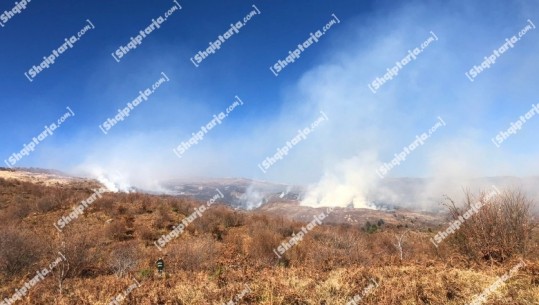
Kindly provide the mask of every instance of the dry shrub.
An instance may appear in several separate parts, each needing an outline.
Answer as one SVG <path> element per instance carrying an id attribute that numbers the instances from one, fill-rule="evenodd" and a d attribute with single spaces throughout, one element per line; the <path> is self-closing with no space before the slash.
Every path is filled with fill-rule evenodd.
<path id="1" fill-rule="evenodd" d="M 60 202 L 55 198 L 52 196 L 46 196 L 40 198 L 36 200 L 35 205 L 35 211 L 41 213 L 45 213 L 56 209 L 60 206 Z"/>
<path id="2" fill-rule="evenodd" d="M 111 240 L 122 241 L 129 239 L 128 233 L 129 229 L 128 229 L 125 221 L 123 220 L 114 220 L 106 226 L 106 233 L 107 235 Z"/>
<path id="3" fill-rule="evenodd" d="M 100 257 L 95 252 L 102 241 L 99 239 L 103 231 L 94 229 L 90 230 L 82 223 L 77 224 L 71 224 L 61 235 L 55 246 L 51 252 L 55 254 L 59 251 L 67 258 L 69 266 L 69 272 L 67 273 L 67 277 L 87 276 L 93 274 Z"/>
<path id="4" fill-rule="evenodd" d="M 452 222 L 460 218 L 478 202 L 485 204 L 478 211 L 468 218 L 450 238 L 461 253 L 471 258 L 503 261 L 517 254 L 525 254 L 528 250 L 530 242 L 531 232 L 534 227 L 531 210 L 534 203 L 518 190 L 505 190 L 489 199 L 485 192 L 481 192 L 476 197 L 469 191 L 465 191 L 465 199 L 463 204 L 458 206 L 449 197 L 446 204 Z"/>
<path id="5" fill-rule="evenodd" d="M 0 232 L 0 269 L 3 274 L 8 277 L 14 276 L 29 268 L 38 261 L 43 251 L 43 246 L 39 239 L 32 233 L 22 229 L 18 229 L 14 227 L 4 227 Z"/>
<path id="6" fill-rule="evenodd" d="M 249 217 L 248 222 L 251 224 L 255 224 L 259 226 L 263 226 L 268 227 L 270 226 L 270 217 L 269 217 L 265 214 L 260 214 L 256 213 L 256 214 L 249 215 Z"/>
<path id="7" fill-rule="evenodd" d="M 278 233 L 262 224 L 258 225 L 256 222 L 249 232 L 250 241 L 247 245 L 247 255 L 253 265 L 272 266 L 278 262 L 278 258 L 274 252 L 275 249 L 285 240 Z"/>
<path id="8" fill-rule="evenodd" d="M 6 220 L 20 220 L 28 216 L 30 212 L 31 208 L 29 201 L 20 196 L 16 196 L 13 200 L 7 207 L 7 208 L 3 210 L 2 217 Z"/>
<path id="9" fill-rule="evenodd" d="M 175 199 L 172 199 L 170 205 L 171 203 L 172 210 L 176 213 L 184 215 L 188 215 L 192 209 L 192 205 L 184 198 L 174 198 Z"/>
<path id="10" fill-rule="evenodd" d="M 99 275 L 101 269 L 98 263 L 101 259 L 102 252 L 96 250 L 101 232 L 98 230 L 87 230 L 83 224 L 72 224 L 60 234 L 58 240 L 50 246 L 49 260 L 58 259 L 60 252 L 63 258 L 59 264 L 51 270 L 52 276 L 60 294 L 62 294 L 65 287 L 65 282 L 68 278 L 87 277 Z"/>
<path id="11" fill-rule="evenodd" d="M 307 233 L 303 241 L 297 246 L 290 250 L 291 261 L 293 265 L 300 265 L 308 263 L 317 268 L 322 266 L 326 267 L 337 266 L 347 266 L 355 264 L 364 264 L 368 259 L 368 254 L 365 248 L 366 243 L 361 233 L 356 230 L 350 230 L 342 226 L 336 227 L 320 226 Z M 293 257 L 292 254 L 301 251 L 306 251 L 304 256 Z"/>
<path id="12" fill-rule="evenodd" d="M 140 202 L 146 195 L 142 193 L 134 192 L 132 192 L 125 195 L 123 202 L 125 203 L 134 204 L 132 203 Z"/>
<path id="13" fill-rule="evenodd" d="M 136 206 L 137 208 L 137 213 L 140 214 L 144 214 L 148 213 L 148 214 L 152 212 L 150 208 L 151 201 L 149 197 L 147 196 L 143 196 L 140 201 L 141 202 L 138 202 Z"/>
<path id="14" fill-rule="evenodd" d="M 289 220 L 282 217 L 276 218 L 278 217 L 272 217 L 272 220 L 266 219 L 263 221 L 268 224 L 266 226 L 271 228 L 282 236 L 282 238 L 286 238 L 292 236 L 292 234 L 300 230 L 304 223 L 296 221 Z"/>
<path id="15" fill-rule="evenodd" d="M 429 240 L 430 236 L 428 233 L 419 233 L 412 230 L 391 228 L 383 232 L 379 232 L 372 234 L 365 234 L 367 241 L 366 245 L 370 250 L 373 261 L 379 265 L 392 264 L 397 264 L 400 262 L 410 262 L 414 261 L 421 263 L 433 259 L 436 255 L 436 249 Z M 444 248 L 444 253 L 446 252 Z"/>
<path id="16" fill-rule="evenodd" d="M 237 211 L 230 211 L 224 215 L 223 220 L 223 224 L 225 228 L 243 226 L 245 223 L 245 218 L 243 214 Z"/>
<path id="17" fill-rule="evenodd" d="M 39 185 L 29 182 L 22 182 L 22 181 L 16 185 L 17 189 L 18 189 L 19 193 L 28 195 L 29 196 L 38 198 L 42 196 L 43 196 L 44 191 L 48 190 L 48 188 L 45 188 Z"/>
<path id="18" fill-rule="evenodd" d="M 159 233 L 145 226 L 142 226 L 142 227 L 138 229 L 139 234 L 138 234 L 141 239 L 145 241 L 152 242 L 158 239 L 160 235 L 159 234 Z"/>
<path id="19" fill-rule="evenodd" d="M 204 212 L 199 215 L 197 212 L 197 217 L 187 228 L 188 233 L 201 234 L 210 233 L 217 241 L 222 241 L 226 234 L 227 228 L 239 226 L 244 222 L 241 214 L 233 211 L 229 207 L 218 205 L 207 208 Z M 195 212 L 194 208 L 193 211 L 187 214 L 186 217 Z"/>
<path id="20" fill-rule="evenodd" d="M 153 226 L 158 229 L 162 229 L 167 227 L 173 224 L 173 220 L 175 220 L 171 216 L 168 209 L 166 205 L 162 204 L 158 207 L 157 216 L 153 222 Z"/>
<path id="21" fill-rule="evenodd" d="M 104 212 L 110 217 L 114 215 L 114 195 L 110 194 L 104 194 L 103 193 L 102 198 L 98 198 L 90 207 L 90 211 L 94 212 L 98 211 L 102 211 Z"/>
<path id="22" fill-rule="evenodd" d="M 219 249 L 215 240 L 208 236 L 201 236 L 187 239 L 182 239 L 169 246 L 168 259 L 172 271 L 173 270 L 182 270 L 191 271 L 210 270 L 215 264 L 215 260 L 218 256 Z"/>
<path id="23" fill-rule="evenodd" d="M 109 265 L 112 270 L 118 277 L 122 277 L 128 274 L 134 270 L 137 266 L 139 261 L 139 251 L 135 243 L 124 243 L 117 246 L 113 249 L 109 258 Z"/>
<path id="24" fill-rule="evenodd" d="M 246 245 L 245 238 L 244 234 L 239 232 L 237 233 L 233 231 L 232 231 L 223 238 L 223 244 L 226 245 L 226 246 L 229 251 L 229 253 L 233 253 L 234 257 L 243 257 L 246 253 L 247 251 L 245 247 Z"/>
<path id="25" fill-rule="evenodd" d="M 127 206 L 124 204 L 118 204 L 116 207 L 116 215 L 125 215 L 127 214 L 129 210 Z"/>

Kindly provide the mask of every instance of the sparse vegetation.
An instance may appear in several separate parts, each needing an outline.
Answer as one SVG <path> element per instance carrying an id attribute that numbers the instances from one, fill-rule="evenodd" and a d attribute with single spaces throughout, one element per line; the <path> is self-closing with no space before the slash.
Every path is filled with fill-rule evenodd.
<path id="1" fill-rule="evenodd" d="M 475 203 L 480 202 L 484 204 L 479 211 L 463 222 L 459 230 L 455 232 L 451 239 L 461 253 L 471 258 L 497 261 L 501 262 L 516 255 L 523 255 L 530 250 L 532 232 L 535 226 L 532 216 L 533 203 L 517 190 L 506 190 L 489 199 L 484 191 L 476 196 L 469 191 L 465 191 L 465 202 L 460 206 L 448 198 L 447 206 L 452 220 L 462 219 L 463 215 L 472 208 Z"/>
<path id="2" fill-rule="evenodd" d="M 51 224 L 69 213 L 74 205 L 92 192 L 89 187 L 53 187 L 0 179 L 0 298 L 8 297 L 35 272 L 48 265 L 61 252 L 66 258 L 45 280 L 34 287 L 20 304 L 108 304 L 111 298 L 133 283 L 134 276 L 142 285 L 132 292 L 125 304 L 222 304 L 249 286 L 251 291 L 242 298 L 244 304 L 344 304 L 367 287 L 373 278 L 380 285 L 362 300 L 363 304 L 464 304 L 523 259 L 527 263 L 497 297 L 485 304 L 537 304 L 539 293 L 538 235 L 530 211 L 530 203 L 521 193 L 508 191 L 487 205 L 455 234 L 453 238 L 435 248 L 429 240 L 437 230 L 413 227 L 407 229 L 379 220 L 372 223 L 349 225 L 325 224 L 316 227 L 279 259 L 272 251 L 282 242 L 301 230 L 305 223 L 255 212 L 241 212 L 222 205 L 215 205 L 198 218 L 160 252 L 153 243 L 202 203 L 185 198 L 139 194 L 106 194 L 60 233 Z M 463 206 L 451 205 L 451 217 L 459 216 L 475 198 L 469 194 Z M 156 275 L 155 260 L 164 255 L 166 277 Z M 29 208 L 28 214 L 20 211 L 18 205 Z M 41 198 L 56 198 L 38 203 Z M 485 263 L 484 258 L 498 264 Z"/>
<path id="3" fill-rule="evenodd" d="M 371 234 L 376 232 L 377 231 L 378 231 L 379 226 L 376 224 L 372 224 L 368 221 L 367 221 L 364 227 L 364 229 L 367 233 Z"/>

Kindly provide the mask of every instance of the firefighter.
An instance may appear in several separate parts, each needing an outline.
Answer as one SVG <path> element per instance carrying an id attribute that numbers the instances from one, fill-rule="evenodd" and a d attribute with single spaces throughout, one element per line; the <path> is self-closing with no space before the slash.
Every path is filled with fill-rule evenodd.
<path id="1" fill-rule="evenodd" d="M 163 274 L 162 273 L 165 267 L 165 265 L 164 261 L 162 257 L 161 257 L 157 260 L 156 264 L 159 274 Z"/>

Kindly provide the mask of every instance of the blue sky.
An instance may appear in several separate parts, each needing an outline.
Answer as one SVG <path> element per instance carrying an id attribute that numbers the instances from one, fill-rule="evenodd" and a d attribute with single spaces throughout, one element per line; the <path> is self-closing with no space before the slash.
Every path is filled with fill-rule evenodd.
<path id="1" fill-rule="evenodd" d="M 539 25 L 539 6 L 532 1 L 506 1 L 498 3 L 483 1 L 412 1 L 396 4 L 391 1 L 179 1 L 182 7 L 118 63 L 110 54 L 175 4 L 171 1 L 34 1 L 0 28 L 1 51 L 0 154 L 5 161 L 66 112 L 67 105 L 76 114 L 14 166 L 54 168 L 77 174 L 116 176 L 130 184 L 152 187 L 160 179 L 183 176 L 242 177 L 290 183 L 317 183 L 335 188 L 369 188 L 376 184 L 375 171 L 435 124 L 439 115 L 447 123 L 389 173 L 388 177 L 536 175 L 539 168 L 537 135 L 539 116 L 528 121 L 520 130 L 497 147 L 491 139 L 539 102 L 537 88 L 539 31 L 533 29 L 472 82 L 464 74 L 531 22 Z M 161 77 L 162 71 L 170 78 L 149 99 L 135 108 L 127 118 L 104 135 L 98 126 Z M 31 82 L 24 76 L 25 72 L 87 24 L 88 19 L 96 26 Z M 180 158 L 171 151 L 231 104 L 237 95 L 245 102 Z M 285 157 L 263 173 L 257 165 L 320 116 L 321 110 L 330 118 L 294 147 Z M 253 4 L 261 11 L 197 68 L 189 59 L 253 10 Z M 268 69 L 335 17 L 341 20 L 276 77 Z M 373 95 L 368 85 L 433 34 L 438 38 Z M 1 3 L 0 11 L 11 10 L 16 2 Z"/>

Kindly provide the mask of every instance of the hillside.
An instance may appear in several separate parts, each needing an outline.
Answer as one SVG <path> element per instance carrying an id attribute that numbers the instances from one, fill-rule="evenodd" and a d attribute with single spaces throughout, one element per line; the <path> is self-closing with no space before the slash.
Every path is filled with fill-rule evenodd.
<path id="1" fill-rule="evenodd" d="M 206 203 L 180 196 L 100 192 L 96 182 L 73 179 L 64 182 L 29 179 L 20 173 L 0 179 L 0 295 L 2 299 L 10 297 L 36 276 L 36 272 L 55 262 L 51 272 L 36 283 L 17 304 L 106 304 L 119 295 L 117 304 L 222 304 L 236 298 L 238 304 L 348 304 L 355 295 L 358 304 L 466 304 L 515 266 L 521 266 L 516 273 L 483 304 L 539 304 L 538 232 L 534 233 L 530 247 L 525 253 L 511 256 L 501 261 L 474 259 L 464 256 L 452 242 L 448 241 L 434 248 L 430 240 L 438 229 L 444 227 L 438 216 L 414 222 L 414 212 L 373 211 L 369 219 L 377 226 L 365 228 L 361 214 L 367 211 L 348 209 L 335 209 L 326 219 L 306 233 L 300 242 L 281 255 L 275 251 L 283 241 L 288 241 L 325 209 L 295 208 L 294 215 L 284 216 L 293 203 L 270 204 L 253 211 L 236 210 L 217 201 L 191 220 L 175 237 L 170 235 L 176 226 Z M 83 199 L 87 205 L 82 212 L 63 227 L 58 227 L 58 221 L 70 215 Z M 159 276 L 154 263 L 161 255 L 166 263 L 165 276 Z M 344 224 L 332 221 L 332 217 L 344 217 L 351 214 L 358 219 Z M 162 246 L 158 240 L 167 234 L 171 240 Z M 402 249 L 395 245 L 400 236 Z"/>

